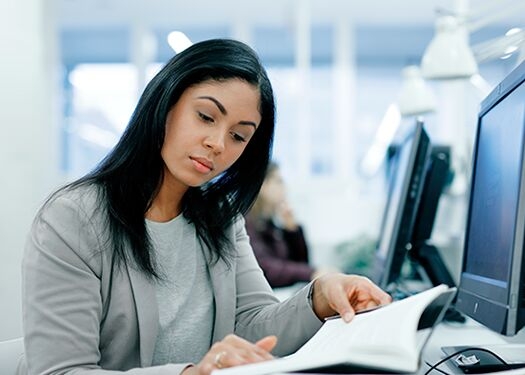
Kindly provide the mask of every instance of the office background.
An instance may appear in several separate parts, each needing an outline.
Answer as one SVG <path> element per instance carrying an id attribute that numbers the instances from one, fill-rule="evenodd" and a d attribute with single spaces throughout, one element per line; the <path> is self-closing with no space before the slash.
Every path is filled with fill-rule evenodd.
<path id="1" fill-rule="evenodd" d="M 525 11 L 513 11 L 505 1 L 387 0 L 352 1 L 340 0 L 193 1 L 57 0 L 0 0 L 0 7 L 0 143 L 1 187 L 0 202 L 3 212 L 0 228 L 0 340 L 21 336 L 20 267 L 24 242 L 32 219 L 43 200 L 55 187 L 86 172 L 111 148 L 122 130 L 145 83 L 174 52 L 167 42 L 168 33 L 175 30 L 183 31 L 194 42 L 213 37 L 232 37 L 246 41 L 258 51 L 274 85 L 277 102 L 277 127 L 274 156 L 282 168 L 292 204 L 304 226 L 313 251 L 312 261 L 319 265 L 338 265 L 341 261 L 334 249 L 341 244 L 361 238 L 376 239 L 386 196 L 386 180 L 380 152 L 373 157 L 374 146 L 384 146 L 385 133 L 414 121 L 414 116 L 400 116 L 397 104 L 403 82 L 402 70 L 410 65 L 418 65 L 433 35 L 437 14 L 460 10 L 481 15 L 487 23 L 470 35 L 470 43 L 474 45 L 503 36 L 511 27 L 525 27 Z M 457 177 L 441 205 L 435 234 L 441 242 L 445 260 L 453 270 L 459 270 L 465 197 L 470 153 L 479 101 L 523 58 L 523 45 L 506 59 L 492 58 L 479 63 L 479 80 L 427 81 L 436 102 L 436 110 L 423 116 L 433 143 L 451 145 Z M 495 3 L 502 13 L 488 11 Z M 513 8 L 525 0 L 513 0 Z"/>

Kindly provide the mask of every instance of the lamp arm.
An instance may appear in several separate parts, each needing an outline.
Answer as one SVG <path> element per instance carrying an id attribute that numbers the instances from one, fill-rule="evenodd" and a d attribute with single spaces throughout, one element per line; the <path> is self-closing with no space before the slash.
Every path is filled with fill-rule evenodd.
<path id="1" fill-rule="evenodd" d="M 525 1 L 509 1 L 505 4 L 499 0 L 492 9 L 481 14 L 479 12 L 475 14 L 471 13 L 467 14 L 465 18 L 467 30 L 472 33 L 497 21 L 502 20 L 512 15 L 519 14 L 525 10 Z"/>
<path id="2" fill-rule="evenodd" d="M 508 53 L 507 49 L 514 46 L 517 49 L 525 43 L 525 30 L 518 31 L 519 32 L 501 37 L 491 39 L 487 41 L 476 44 L 471 47 L 474 55 L 478 63 L 499 58 Z"/>
<path id="3" fill-rule="evenodd" d="M 507 0 L 489 0 L 482 4 L 476 5 L 476 10 L 466 10 L 464 6 L 457 6 L 455 10 L 453 10 L 443 7 L 438 7 L 434 10 L 438 16 L 454 16 L 459 22 L 464 24 L 468 32 L 472 33 L 495 22 L 516 14 L 520 14 L 520 11 L 525 10 L 525 1 Z"/>

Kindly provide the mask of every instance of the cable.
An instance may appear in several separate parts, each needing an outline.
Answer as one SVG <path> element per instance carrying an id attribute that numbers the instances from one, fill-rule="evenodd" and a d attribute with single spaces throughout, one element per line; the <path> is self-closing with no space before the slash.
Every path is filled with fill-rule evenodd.
<path id="1" fill-rule="evenodd" d="M 451 375 L 451 374 L 445 371 L 438 368 L 434 368 L 434 370 L 439 372 L 445 375 Z M 430 367 L 432 367 L 432 366 L 429 362 L 425 361 L 425 364 Z"/>

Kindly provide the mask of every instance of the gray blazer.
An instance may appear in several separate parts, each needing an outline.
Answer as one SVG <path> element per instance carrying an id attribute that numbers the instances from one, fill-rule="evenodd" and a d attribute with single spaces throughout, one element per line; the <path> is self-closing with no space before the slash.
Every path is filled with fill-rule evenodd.
<path id="1" fill-rule="evenodd" d="M 151 367 L 159 320 L 154 283 L 133 266 L 118 268 L 112 264 L 112 252 L 104 238 L 105 220 L 95 207 L 96 196 L 93 189 L 82 188 L 72 192 L 64 193 L 43 208 L 36 217 L 28 238 L 23 259 L 23 311 L 25 358 L 19 367 L 19 374 L 109 374 L 128 370 L 130 374 L 176 374 L 181 372 L 188 364 L 173 364 Z M 322 324 L 313 312 L 307 300 L 308 286 L 286 301 L 281 303 L 275 297 L 255 259 L 244 226 L 242 217 L 232 227 L 229 235 L 238 255 L 229 269 L 222 260 L 209 268 L 212 281 L 216 312 L 212 342 L 220 340 L 232 332 L 253 342 L 272 333 L 279 338 L 274 354 L 281 356 L 294 352 L 314 334 Z"/>

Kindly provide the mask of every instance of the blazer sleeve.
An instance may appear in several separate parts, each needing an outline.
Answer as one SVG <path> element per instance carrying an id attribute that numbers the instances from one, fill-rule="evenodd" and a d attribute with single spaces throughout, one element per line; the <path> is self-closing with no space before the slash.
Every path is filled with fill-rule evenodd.
<path id="1" fill-rule="evenodd" d="M 251 341 L 255 341 L 267 335 L 276 335 L 279 339 L 273 353 L 279 356 L 291 354 L 299 348 L 320 328 L 322 324 L 313 311 L 308 300 L 308 293 L 312 284 L 307 285 L 296 294 L 283 302 L 278 301 L 263 274 L 254 255 L 245 228 L 244 221 L 241 217 L 235 225 L 235 242 L 238 253 L 238 258 L 236 264 L 236 318 L 235 333 Z"/>
<path id="2" fill-rule="evenodd" d="M 101 294 L 102 253 L 99 241 L 100 234 L 95 230 L 89 215 L 84 212 L 76 201 L 60 196 L 41 210 L 34 221 L 27 240 L 22 265 L 23 289 L 22 293 L 25 357 L 24 361 L 19 367 L 19 374 L 78 374 L 103 375 L 125 372 L 100 369 L 100 330 L 103 308 Z M 126 373 L 148 375 L 179 374 L 188 365 L 167 365 L 154 367 L 129 369 Z"/>

